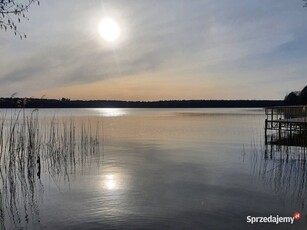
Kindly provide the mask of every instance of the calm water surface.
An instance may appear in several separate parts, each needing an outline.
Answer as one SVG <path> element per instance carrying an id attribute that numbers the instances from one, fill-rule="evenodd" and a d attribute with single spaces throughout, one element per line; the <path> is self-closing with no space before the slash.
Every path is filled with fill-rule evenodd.
<path id="1" fill-rule="evenodd" d="M 103 116 L 103 142 L 99 156 L 93 157 L 85 166 L 69 173 L 69 177 L 51 177 L 45 167 L 35 198 L 34 221 L 25 221 L 26 217 L 22 217 L 21 224 L 26 229 L 305 229 L 307 225 L 305 214 L 305 172 L 296 158 L 285 162 L 281 153 L 265 154 L 266 148 L 263 143 L 264 136 L 264 111 L 260 109 L 98 109 L 54 110 L 39 110 L 39 116 L 44 117 L 52 116 L 63 117 L 86 117 L 90 120 Z M 295 211 L 301 212 L 303 217 L 293 225 L 287 224 L 246 224 L 246 216 L 266 216 L 271 215 L 292 216 Z M 6 216 L 6 225 L 11 226 L 8 222 L 9 216 Z"/>

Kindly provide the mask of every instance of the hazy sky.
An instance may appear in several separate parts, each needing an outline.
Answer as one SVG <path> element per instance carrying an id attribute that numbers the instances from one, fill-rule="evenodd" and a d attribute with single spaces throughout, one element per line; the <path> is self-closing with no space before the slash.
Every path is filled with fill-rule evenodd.
<path id="1" fill-rule="evenodd" d="M 21 41 L 10 32 L 0 31 L 0 96 L 9 96 L 15 92 L 20 96 L 40 97 L 45 94 L 47 98 L 101 99 L 153 100 L 168 99 L 282 99 L 289 91 L 302 89 L 307 83 L 307 8 L 303 8 L 301 0 L 161 0 L 112 0 L 108 1 L 88 0 L 41 0 L 41 6 L 32 7 L 28 15 L 30 19 L 20 24 L 19 30 L 26 32 L 29 38 Z M 106 17 L 113 18 L 121 27 L 121 35 L 115 43 L 110 43 L 103 40 L 98 32 L 99 21 Z"/>

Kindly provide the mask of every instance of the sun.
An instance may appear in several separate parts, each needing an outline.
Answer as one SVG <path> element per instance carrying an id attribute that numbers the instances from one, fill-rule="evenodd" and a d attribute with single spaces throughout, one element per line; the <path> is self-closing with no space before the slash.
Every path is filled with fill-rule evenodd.
<path id="1" fill-rule="evenodd" d="M 100 35 L 105 41 L 110 42 L 114 42 L 118 40 L 120 36 L 121 32 L 119 24 L 113 19 L 111 18 L 105 18 L 101 20 L 98 27 L 98 31 Z"/>

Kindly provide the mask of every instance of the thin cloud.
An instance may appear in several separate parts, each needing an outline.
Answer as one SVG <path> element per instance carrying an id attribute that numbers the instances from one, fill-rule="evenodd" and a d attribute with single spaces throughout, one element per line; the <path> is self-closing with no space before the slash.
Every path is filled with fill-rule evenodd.
<path id="1" fill-rule="evenodd" d="M 255 0 L 246 2 L 237 0 L 230 2 L 226 0 L 220 1 L 186 1 L 182 0 L 170 1 L 128 0 L 106 1 L 88 0 L 90 1 L 72 0 L 57 2 L 45 0 L 41 7 L 31 12 L 31 21 L 23 27 L 30 36 L 26 41 L 20 41 L 6 34 L 1 37 L 0 80 L 2 96 L 17 91 L 27 95 L 63 87 L 106 81 L 110 79 L 124 79 L 128 76 L 142 76 L 146 74 L 156 74 L 158 80 L 166 71 L 179 83 L 173 82 L 168 86 L 171 90 L 172 84 L 179 84 L 180 79 L 184 81 L 193 81 L 193 84 L 211 82 L 229 92 L 235 92 L 234 97 L 246 98 L 243 91 L 241 95 L 236 92 L 240 81 L 248 88 L 266 89 L 265 81 L 278 81 L 282 75 L 291 86 L 304 84 L 304 64 L 307 60 L 307 46 L 304 42 L 307 32 L 305 25 L 307 14 L 298 3 L 284 0 L 278 2 L 270 0 L 265 4 Z M 98 20 L 105 15 L 115 17 L 123 27 L 121 42 L 113 47 L 104 43 L 97 33 Z M 283 83 L 278 88 L 269 90 L 266 96 L 273 98 L 284 97 L 280 94 L 287 89 Z M 292 73 L 293 82 L 282 73 Z M 217 99 L 222 89 L 215 89 Z M 213 88 L 210 92 L 211 99 L 215 93 Z M 204 93 L 197 96 L 200 98 L 208 96 Z M 187 97 L 186 93 L 181 97 Z"/>

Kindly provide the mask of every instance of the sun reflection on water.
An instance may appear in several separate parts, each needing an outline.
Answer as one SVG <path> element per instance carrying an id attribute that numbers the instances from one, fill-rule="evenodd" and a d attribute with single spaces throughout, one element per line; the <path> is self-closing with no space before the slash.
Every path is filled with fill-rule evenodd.
<path id="1" fill-rule="evenodd" d="M 115 175 L 112 174 L 108 174 L 103 181 L 103 187 L 107 189 L 108 190 L 116 190 L 118 187 L 118 181 L 116 179 Z"/>
<path id="2" fill-rule="evenodd" d="M 115 117 L 122 116 L 126 114 L 126 111 L 124 109 L 120 108 L 100 108 L 98 109 L 97 109 L 100 115 L 104 116 L 105 117 Z"/>

